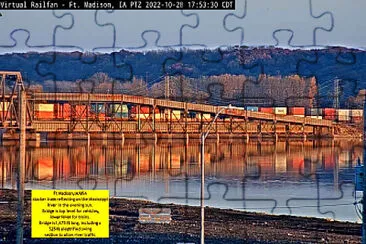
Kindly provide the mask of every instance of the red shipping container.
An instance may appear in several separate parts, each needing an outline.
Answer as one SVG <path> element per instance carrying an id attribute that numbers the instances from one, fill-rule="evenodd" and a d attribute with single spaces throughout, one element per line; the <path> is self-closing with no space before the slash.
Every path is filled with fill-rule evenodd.
<path id="1" fill-rule="evenodd" d="M 89 110 L 87 105 L 73 105 L 72 110 L 72 114 L 73 118 L 78 119 L 85 119 L 87 117 Z"/>
<path id="2" fill-rule="evenodd" d="M 36 111 L 35 113 L 35 117 L 38 119 L 53 119 L 54 117 L 54 112 L 42 112 Z"/>
<path id="3" fill-rule="evenodd" d="M 55 118 L 62 119 L 70 119 L 71 115 L 71 108 L 70 104 L 56 104 L 55 107 Z"/>
<path id="4" fill-rule="evenodd" d="M 305 115 L 305 108 L 303 107 L 294 107 L 290 108 L 290 115 Z"/>
<path id="5" fill-rule="evenodd" d="M 332 108 L 324 108 L 324 115 L 327 116 L 336 116 L 336 109 Z"/>
<path id="6" fill-rule="evenodd" d="M 274 109 L 270 107 L 271 108 L 260 108 L 260 112 L 265 113 L 269 113 L 273 114 L 274 113 Z"/>
<path id="7" fill-rule="evenodd" d="M 336 120 L 337 116 L 336 113 L 336 109 L 332 108 L 324 108 L 324 119 L 329 120 Z"/>

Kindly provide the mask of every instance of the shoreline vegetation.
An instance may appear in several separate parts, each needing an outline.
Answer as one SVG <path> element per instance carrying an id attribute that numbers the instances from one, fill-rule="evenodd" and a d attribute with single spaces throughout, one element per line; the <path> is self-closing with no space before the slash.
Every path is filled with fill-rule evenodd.
<path id="1" fill-rule="evenodd" d="M 283 215 L 272 215 L 234 210 L 205 207 L 205 229 L 206 243 L 326 243 L 361 243 L 361 225 L 356 223 L 335 221 L 331 221 L 326 219 Z M 30 214 L 31 208 L 30 197 L 31 191 L 27 190 L 25 194 L 25 212 L 24 233 L 25 243 L 48 243 L 52 242 L 63 243 L 198 243 L 200 235 L 200 207 L 171 204 L 161 204 L 148 201 L 119 198 L 110 198 L 110 238 L 106 239 L 30 239 L 31 231 L 30 226 L 31 218 Z M 0 189 L 0 243 L 14 243 L 16 236 L 16 214 L 17 192 L 14 190 Z M 169 224 L 142 224 L 138 222 L 140 208 L 170 208 L 172 220 Z"/>

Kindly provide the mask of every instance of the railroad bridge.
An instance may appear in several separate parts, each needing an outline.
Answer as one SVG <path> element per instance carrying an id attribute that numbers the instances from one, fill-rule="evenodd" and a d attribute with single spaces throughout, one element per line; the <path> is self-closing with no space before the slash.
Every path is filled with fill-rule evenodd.
<path id="1" fill-rule="evenodd" d="M 0 71 L 1 80 L 0 129 L 2 129 L 2 139 L 16 138 L 19 122 L 19 111 L 22 105 L 26 112 L 27 129 L 29 138 L 38 138 L 40 133 L 46 134 L 49 139 L 69 139 L 74 138 L 85 139 L 85 136 L 102 139 L 131 137 L 136 138 L 150 138 L 165 137 L 169 138 L 182 137 L 186 139 L 197 137 L 210 126 L 210 133 L 212 137 L 246 138 L 248 141 L 250 137 L 270 137 L 274 138 L 283 137 L 333 137 L 336 132 L 337 123 L 329 120 L 306 117 L 299 117 L 291 115 L 280 115 L 249 111 L 236 107 L 226 107 L 209 105 L 175 101 L 122 94 L 67 93 L 35 93 L 27 92 L 24 86 L 20 72 Z M 73 113 L 67 118 L 60 116 L 56 118 L 37 118 L 35 108 L 38 104 L 53 104 L 59 106 L 68 105 L 72 111 L 76 107 L 82 107 L 86 110 Z M 100 116 L 111 104 L 121 107 L 126 104 L 135 107 L 136 112 L 133 117 L 119 118 L 112 116 Z M 89 113 L 89 109 L 96 105 L 100 106 L 98 112 Z M 149 107 L 148 113 L 141 114 L 141 107 Z M 12 77 L 13 84 L 11 88 L 7 87 L 9 77 Z M 220 116 L 213 122 L 213 117 L 220 112 Z M 26 91 L 26 96 L 20 96 L 21 91 Z M 165 117 L 159 116 L 160 111 L 164 111 Z M 197 116 L 193 118 L 189 115 L 193 112 Z M 178 117 L 175 111 L 181 111 Z M 212 116 L 204 116 L 208 114 Z"/>

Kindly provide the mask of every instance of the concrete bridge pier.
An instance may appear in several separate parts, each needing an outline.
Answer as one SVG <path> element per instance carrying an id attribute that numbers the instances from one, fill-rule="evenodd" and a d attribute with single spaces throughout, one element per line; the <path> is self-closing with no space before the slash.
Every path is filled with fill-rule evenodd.
<path id="1" fill-rule="evenodd" d="M 185 141 L 187 147 L 189 144 L 189 135 L 187 132 L 185 136 Z"/>
<path id="2" fill-rule="evenodd" d="M 220 137 L 218 133 L 216 135 L 216 144 L 219 144 L 220 140 Z"/>

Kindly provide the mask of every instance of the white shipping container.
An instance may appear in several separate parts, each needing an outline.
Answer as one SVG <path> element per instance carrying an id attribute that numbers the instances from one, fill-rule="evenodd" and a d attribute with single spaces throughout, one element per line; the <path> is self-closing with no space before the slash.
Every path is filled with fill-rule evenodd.
<path id="1" fill-rule="evenodd" d="M 310 118 L 317 119 L 322 119 L 322 116 L 310 116 Z"/>
<path id="2" fill-rule="evenodd" d="M 4 112 L 5 111 L 7 111 L 9 107 L 9 102 L 6 102 L 3 104 L 3 102 L 0 102 L 0 111 L 4 111 L 3 110 L 3 105 L 6 105 L 4 106 L 5 108 Z"/>
<path id="3" fill-rule="evenodd" d="M 301 117 L 306 117 L 303 115 L 294 115 L 292 116 Z"/>
<path id="4" fill-rule="evenodd" d="M 361 109 L 354 109 L 352 110 L 351 111 L 351 116 L 354 117 L 363 117 L 363 110 Z"/>
<path id="5" fill-rule="evenodd" d="M 169 110 L 166 110 L 166 114 L 165 114 L 167 119 L 170 120 L 170 114 L 171 116 L 172 121 L 173 120 L 179 120 L 181 117 L 181 111 L 179 110 L 173 110 L 172 109 L 171 114 L 168 111 Z"/>
<path id="6" fill-rule="evenodd" d="M 287 113 L 287 108 L 285 107 L 275 107 L 275 114 L 280 115 L 286 115 Z"/>
<path id="7" fill-rule="evenodd" d="M 345 109 L 338 109 L 337 112 L 337 116 L 339 121 L 348 121 L 350 120 L 351 110 Z"/>
<path id="8" fill-rule="evenodd" d="M 205 114 L 202 114 L 202 119 L 205 120 L 210 120 L 211 118 L 211 114 L 207 113 L 203 113 Z M 201 119 L 201 115 L 199 112 L 197 115 L 198 120 L 199 119 Z"/>
<path id="9" fill-rule="evenodd" d="M 351 112 L 351 110 L 347 109 L 338 109 L 337 111 L 337 115 L 340 116 L 350 116 Z"/>
<path id="10" fill-rule="evenodd" d="M 35 104 L 35 111 L 42 112 L 53 112 L 54 110 L 54 104 Z"/>
<path id="11" fill-rule="evenodd" d="M 338 118 L 339 121 L 350 121 L 350 117 L 349 116 L 345 116 L 339 115 Z"/>

